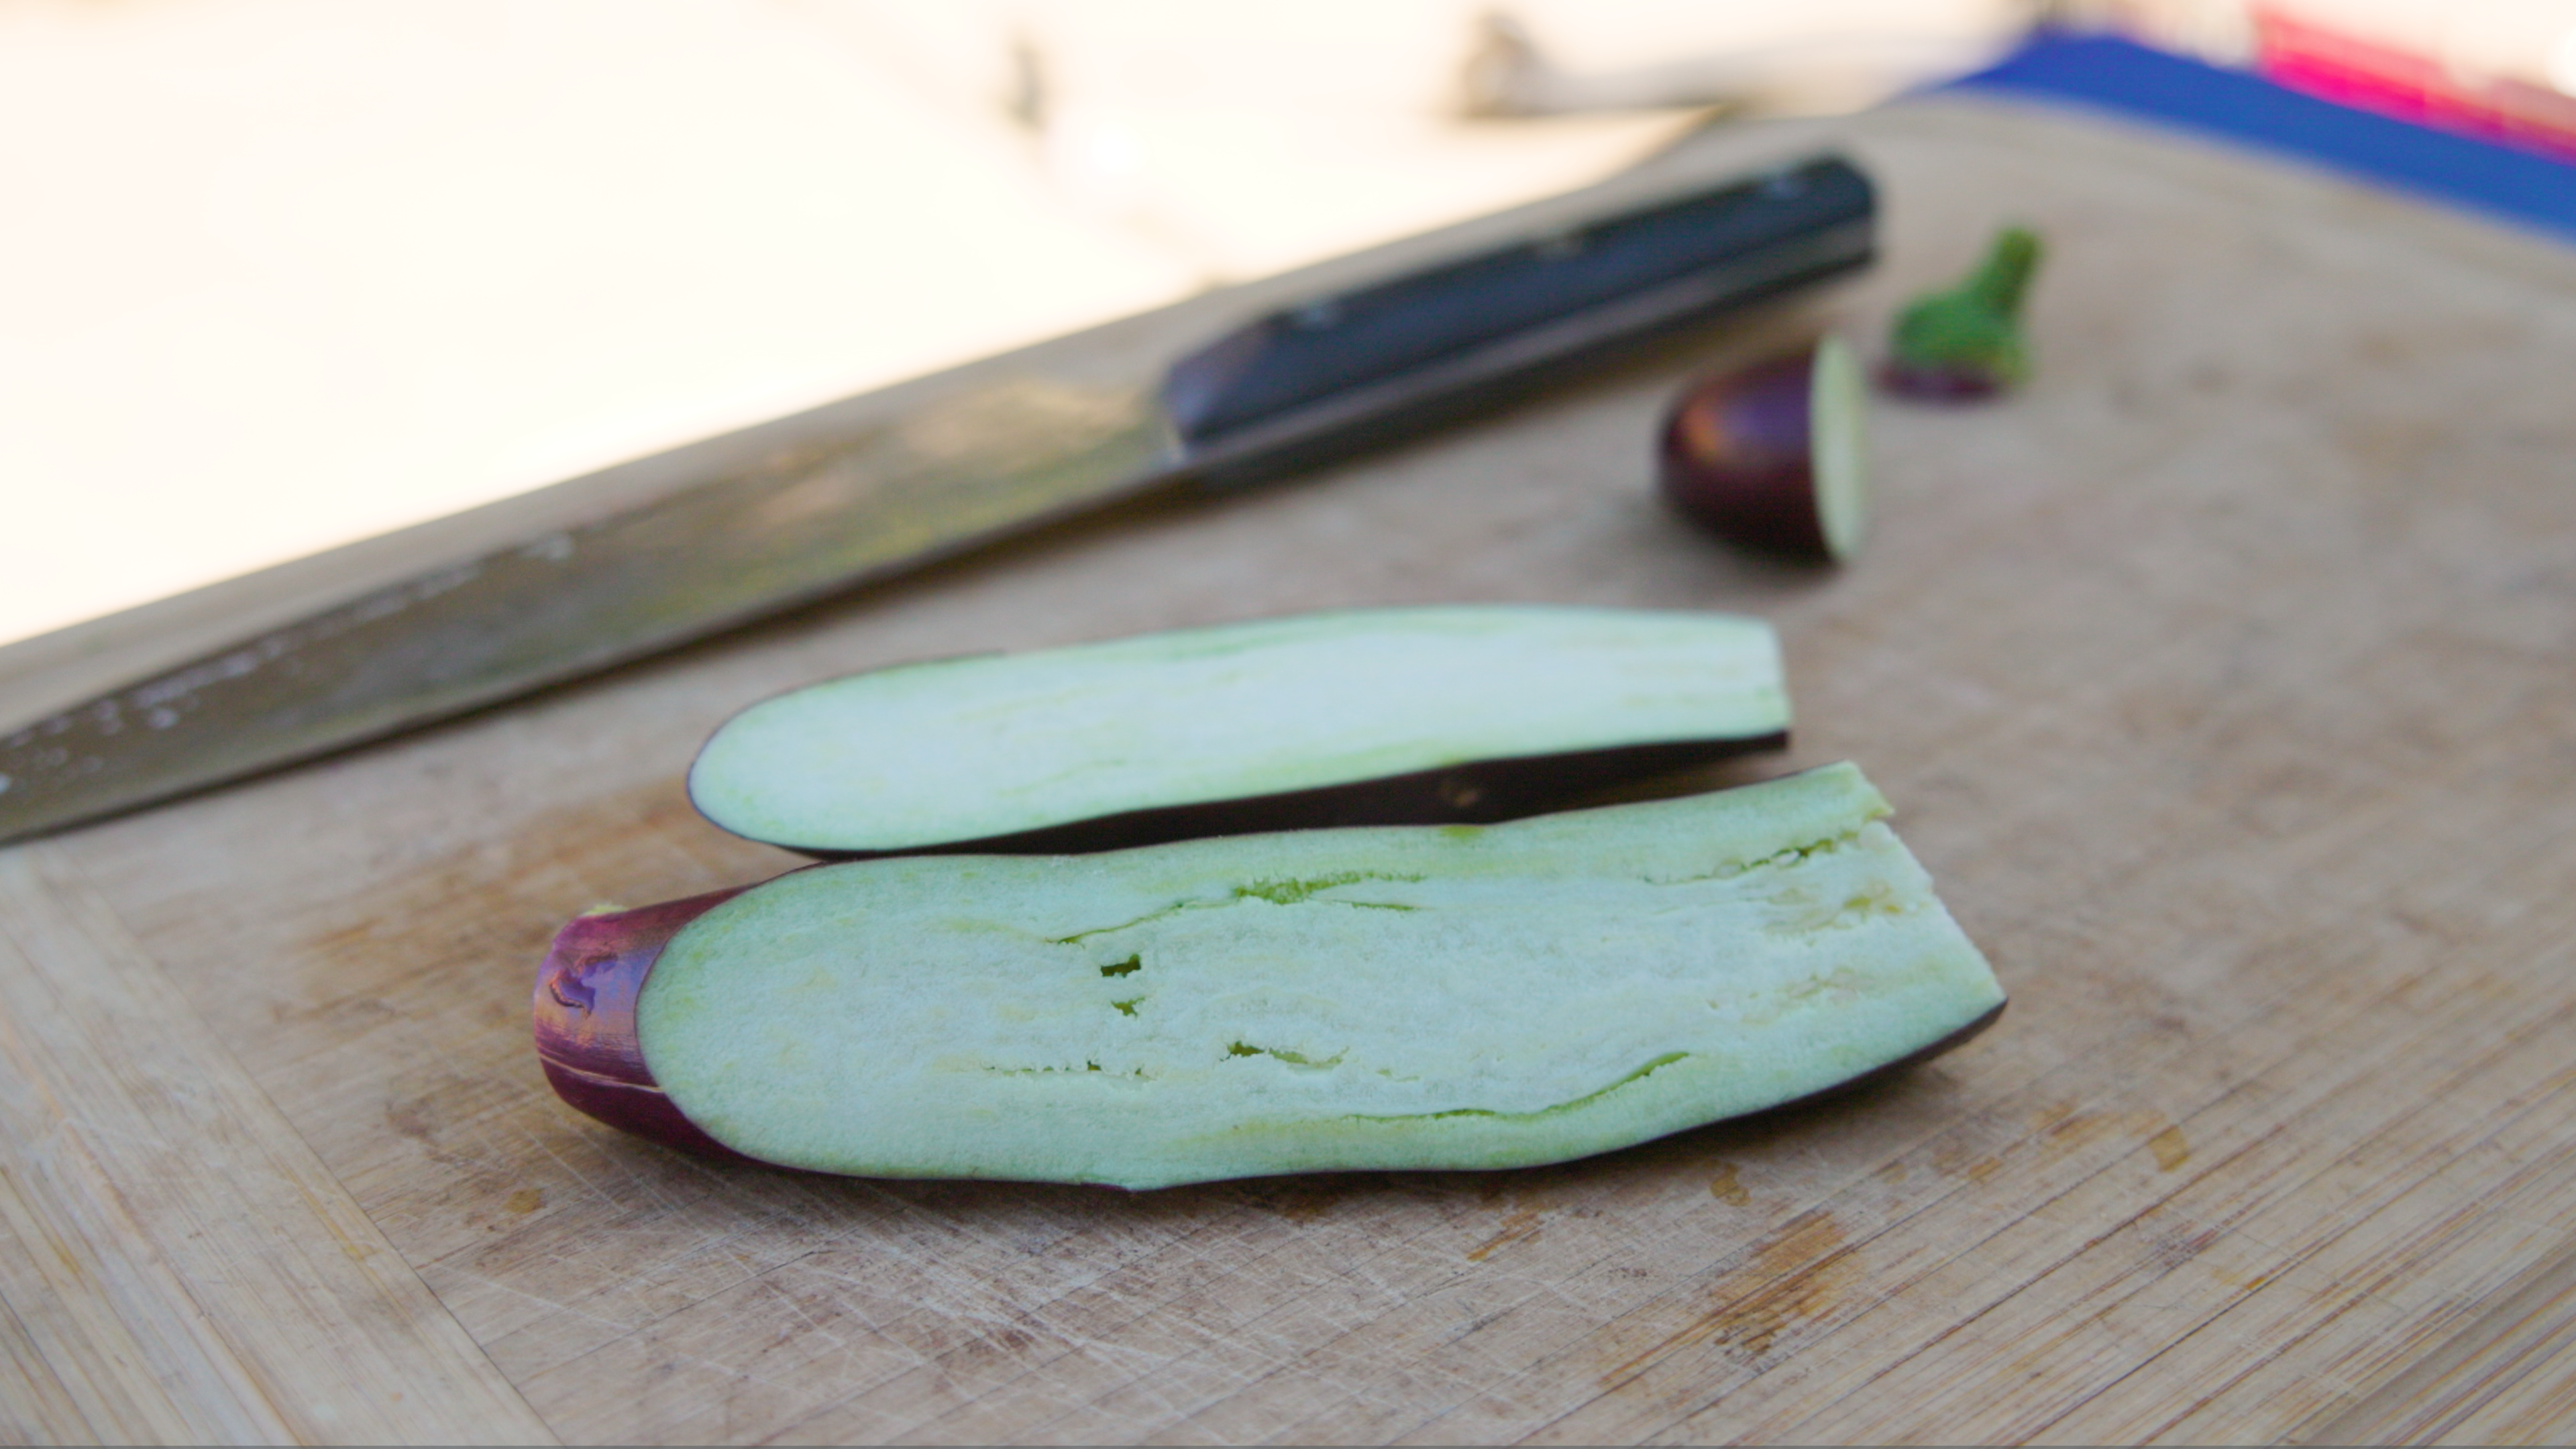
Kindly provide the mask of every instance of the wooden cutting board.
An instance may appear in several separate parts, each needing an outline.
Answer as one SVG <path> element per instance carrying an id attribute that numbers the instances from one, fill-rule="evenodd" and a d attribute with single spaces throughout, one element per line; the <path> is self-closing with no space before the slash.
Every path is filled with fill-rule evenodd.
<path id="1" fill-rule="evenodd" d="M 2576 394 L 2576 253 L 2276 164 L 2064 113 L 1944 98 L 1828 124 L 1716 133 L 1660 164 L 1715 173 L 1840 139 L 1885 183 L 1887 260 L 1857 288 L 1333 474 L 1215 504 L 1140 509 L 404 741 L 0 856 L 0 1433 L 21 1440 L 1940 1440 L 2565 1439 L 2576 1432 Z M 892 661 L 1336 605 L 1526 599 L 1754 611 L 1778 621 L 1800 718 L 1792 765 L 1858 759 L 2015 997 L 2002 1026 L 1960 1053 L 1860 1095 L 1540 1171 L 1293 1178 L 1159 1192 L 839 1180 L 702 1164 L 614 1135 L 552 1101 L 526 1038 L 530 973 L 556 924 L 587 906 L 692 894 L 791 864 L 697 821 L 679 789 L 693 746 L 731 709 L 789 685 Z M 1686 370 L 1837 320 L 1874 339 L 1897 298 L 1960 269 L 2002 218 L 2045 229 L 2037 385 L 1997 407 L 1879 410 L 1881 513 L 1869 552 L 1837 575 L 1739 559 L 1667 518 L 1648 493 L 1656 413 Z M 0 656 L 19 699 L 277 605 L 254 583 Z M 333 564 L 354 576 L 435 550 L 427 534 Z"/>

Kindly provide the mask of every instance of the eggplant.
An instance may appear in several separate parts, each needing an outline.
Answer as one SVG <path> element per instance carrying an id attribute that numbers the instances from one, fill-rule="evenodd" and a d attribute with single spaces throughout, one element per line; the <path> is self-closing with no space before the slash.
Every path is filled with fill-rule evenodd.
<path id="1" fill-rule="evenodd" d="M 1996 1019 L 2004 992 L 1884 819 L 1887 802 L 1847 763 L 1738 789 L 1477 826 L 1359 828 L 1217 838 L 1076 857 L 916 855 L 808 867 L 753 888 L 571 923 L 540 970 L 535 996 L 539 1053 L 567 1101 L 609 1124 L 687 1149 L 832 1174 L 1089 1182 L 1135 1188 L 1323 1170 L 1500 1168 L 1564 1161 L 1814 1096 L 1953 1046 Z"/>
<path id="2" fill-rule="evenodd" d="M 1786 743 L 1790 714 L 1776 637 L 1763 620 L 1718 614 L 1543 606 L 1449 606 L 1317 613 L 1012 654 L 970 656 L 890 667 L 806 688 L 757 704 L 724 724 L 700 751 L 688 778 L 693 803 L 714 824 L 749 838 L 830 858 L 926 852 L 1057 853 L 1121 848 L 1210 835 L 1352 825 L 1492 822 L 1558 807 L 1584 793 Z"/>
<path id="3" fill-rule="evenodd" d="M 1869 509 L 1865 391 L 1855 353 L 1842 338 L 1828 334 L 1804 349 L 1734 371 L 1702 378 L 1686 386 L 1667 413 L 1659 453 L 1659 491 L 1675 510 L 1732 543 L 1809 562 L 1846 562 L 1858 552 L 1866 532 Z"/>

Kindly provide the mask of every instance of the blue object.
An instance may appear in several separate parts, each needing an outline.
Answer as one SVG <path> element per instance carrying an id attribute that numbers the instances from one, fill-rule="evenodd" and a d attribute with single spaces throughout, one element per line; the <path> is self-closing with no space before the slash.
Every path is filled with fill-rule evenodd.
<path id="1" fill-rule="evenodd" d="M 2331 168 L 2576 239 L 2576 167 L 2544 156 L 2423 127 L 2301 94 L 2246 73 L 2220 68 L 2116 38 L 2046 34 L 1990 69 L 1952 83 L 1955 87 L 2036 96 L 2165 122 L 2324 164 Z"/>

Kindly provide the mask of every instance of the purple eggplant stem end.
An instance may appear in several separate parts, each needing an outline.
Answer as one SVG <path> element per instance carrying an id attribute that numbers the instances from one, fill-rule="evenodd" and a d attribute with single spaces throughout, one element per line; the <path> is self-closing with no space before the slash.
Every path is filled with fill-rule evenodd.
<path id="1" fill-rule="evenodd" d="M 559 931 L 537 975 L 532 1003 L 535 1044 L 548 1081 L 567 1104 L 609 1126 L 672 1147 L 719 1160 L 752 1161 L 715 1140 L 682 1113 L 660 1089 L 644 1059 L 636 1028 L 636 1011 L 643 986 L 666 944 L 689 922 L 741 892 L 736 888 L 636 909 L 579 916 Z"/>

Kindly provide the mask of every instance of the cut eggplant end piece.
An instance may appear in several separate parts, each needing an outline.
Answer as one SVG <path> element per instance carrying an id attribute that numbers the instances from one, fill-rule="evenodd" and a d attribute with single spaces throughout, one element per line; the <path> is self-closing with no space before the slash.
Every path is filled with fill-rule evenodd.
<path id="1" fill-rule="evenodd" d="M 1208 835 L 1356 825 L 1486 822 L 1558 807 L 1580 793 L 1784 743 L 1790 719 L 1776 635 L 1759 619 L 1702 613 L 1535 606 L 1456 606 L 1311 614 L 1015 654 L 974 656 L 887 668 L 799 690 L 752 707 L 720 728 L 690 771 L 692 801 L 716 825 L 751 838 L 828 857 L 927 852 L 1027 853 L 1117 849 Z"/>
<path id="2" fill-rule="evenodd" d="M 1504 1168 L 1568 1160 L 1817 1096 L 1965 1039 L 2003 1004 L 1995 978 L 1883 820 L 1887 805 L 1855 768 L 1843 765 L 1711 794 L 1474 826 L 1302 831 L 1071 857 L 913 856 L 808 868 L 710 905 L 693 901 L 623 931 L 615 960 L 644 963 L 637 987 L 593 991 L 593 1012 L 631 1003 L 631 1026 L 589 1028 L 600 1042 L 632 1041 L 638 1086 L 658 1089 L 695 1136 L 764 1163 L 851 1175 L 1063 1181 L 1149 1188 L 1206 1180 L 1329 1170 Z M 671 1139 L 633 1112 L 619 1124 Z"/>
<path id="3" fill-rule="evenodd" d="M 1855 353 L 1841 336 L 1826 335 L 1804 351 L 1695 382 L 1678 397 L 1663 427 L 1659 472 L 1661 492 L 1674 509 L 1727 540 L 1748 548 L 1811 561 L 1841 563 L 1857 555 L 1866 534 L 1869 512 L 1866 388 Z"/>

